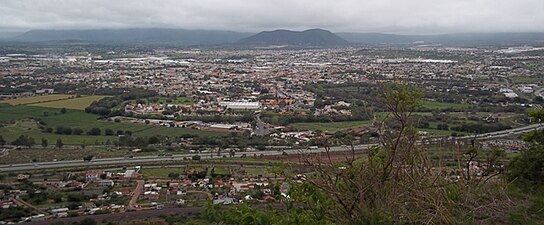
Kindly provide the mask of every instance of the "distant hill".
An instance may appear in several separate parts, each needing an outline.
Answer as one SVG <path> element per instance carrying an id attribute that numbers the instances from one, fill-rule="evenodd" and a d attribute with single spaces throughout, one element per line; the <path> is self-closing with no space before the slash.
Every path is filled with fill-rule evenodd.
<path id="1" fill-rule="evenodd" d="M 239 40 L 236 44 L 253 45 L 286 45 L 308 47 L 341 47 L 348 46 L 350 43 L 340 37 L 329 31 L 320 29 L 309 29 L 311 30 L 299 31 L 282 30 L 268 31 L 264 31 L 250 37 Z"/>
<path id="2" fill-rule="evenodd" d="M 533 33 L 466 33 L 450 34 L 428 35 L 400 35 L 376 33 L 337 33 L 337 35 L 352 43 L 367 44 L 410 44 L 416 42 L 423 42 L 426 44 L 460 45 L 497 45 L 520 44 L 528 44 L 537 43 L 544 44 L 544 33 L 535 32 Z"/>
<path id="3" fill-rule="evenodd" d="M 253 34 L 247 33 L 227 31 L 188 30 L 182 29 L 173 29 L 153 28 L 147 29 L 143 28 L 141 29 L 105 29 L 83 30 L 32 30 L 19 35 L 11 39 L 11 41 L 32 42 L 63 41 L 77 41 L 100 42 L 131 43 L 175 43 L 185 45 L 198 45 L 217 44 L 232 43 Z"/>
<path id="4" fill-rule="evenodd" d="M 23 33 L 24 32 L 4 32 L 0 31 L 0 40 L 3 39 L 10 39 L 15 37 Z"/>
<path id="5" fill-rule="evenodd" d="M 544 32 L 522 33 L 470 33 L 427 35 L 401 35 L 377 33 L 333 33 L 329 31 L 320 29 L 313 29 L 302 31 L 278 30 L 261 32 L 257 34 L 231 31 L 197 30 L 154 28 L 136 28 L 132 29 L 102 29 L 80 30 L 32 30 L 24 33 L 10 32 L 0 32 L 0 41 L 31 42 L 49 42 L 78 41 L 100 43 L 155 44 L 194 45 L 214 45 L 235 44 L 231 46 L 256 46 L 287 45 L 291 47 L 343 47 L 352 44 L 413 44 L 414 42 L 424 44 L 436 44 L 462 46 L 533 44 L 544 44 Z"/>

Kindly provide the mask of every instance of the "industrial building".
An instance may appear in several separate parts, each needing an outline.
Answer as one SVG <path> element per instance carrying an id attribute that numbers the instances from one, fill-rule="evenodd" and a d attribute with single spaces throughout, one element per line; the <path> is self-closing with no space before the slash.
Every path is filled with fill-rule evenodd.
<path id="1" fill-rule="evenodd" d="M 259 102 L 220 102 L 219 104 L 227 109 L 233 109 L 252 110 L 256 110 L 261 108 L 261 103 Z"/>

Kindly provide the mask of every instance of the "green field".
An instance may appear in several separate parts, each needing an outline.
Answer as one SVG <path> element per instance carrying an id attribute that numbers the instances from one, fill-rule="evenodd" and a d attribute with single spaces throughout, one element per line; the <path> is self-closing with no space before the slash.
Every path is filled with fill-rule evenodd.
<path id="1" fill-rule="evenodd" d="M 50 108 L 61 108 L 74 109 L 83 110 L 90 105 L 93 101 L 97 101 L 108 96 L 84 96 L 82 97 L 81 97 L 66 99 L 54 101 L 45 102 L 41 103 L 31 104 L 33 106 L 38 106 Z"/>
<path id="2" fill-rule="evenodd" d="M 54 101 L 56 101 L 70 98 L 75 96 L 71 95 L 57 94 L 53 94 L 51 95 L 35 96 L 29 97 L 25 97 L 13 99 L 1 100 L 0 103 L 4 103 L 12 105 L 20 105 L 38 103 Z"/>
<path id="3" fill-rule="evenodd" d="M 214 173 L 217 174 L 222 175 L 226 175 L 230 174 L 227 168 L 223 167 L 214 167 Z"/>
<path id="4" fill-rule="evenodd" d="M 0 135 L 4 137 L 8 142 L 10 142 L 16 139 L 21 135 L 27 135 L 34 138 L 38 146 L 41 142 L 41 138 L 44 138 L 48 140 L 49 145 L 53 146 L 58 138 L 61 138 L 64 144 L 69 144 L 73 145 L 77 144 L 94 145 L 97 143 L 101 144 L 105 143 L 109 139 L 110 141 L 117 140 L 117 136 L 109 136 L 73 135 L 62 135 L 51 133 L 46 133 L 41 131 L 38 127 L 36 121 L 32 120 L 19 120 L 14 123 L 0 128 Z"/>
<path id="5" fill-rule="evenodd" d="M 147 177 L 151 177 L 168 178 L 168 176 L 170 173 L 174 173 L 183 174 L 184 172 L 185 171 L 180 168 L 151 168 L 147 169 L 145 167 L 142 171 L 143 176 Z"/>
<path id="6" fill-rule="evenodd" d="M 336 132 L 342 130 L 359 127 L 365 125 L 367 125 L 371 123 L 371 121 L 346 121 L 344 122 L 330 122 L 326 123 L 326 122 L 304 123 L 294 123 L 289 126 L 291 126 L 296 129 L 301 130 L 309 130 L 313 131 L 318 130 L 330 132 Z"/>
<path id="7" fill-rule="evenodd" d="M 50 144 L 54 144 L 54 142 L 59 136 L 65 144 L 82 144 L 83 140 L 88 145 L 97 142 L 103 142 L 109 139 L 112 141 L 117 139 L 117 136 L 103 136 L 105 129 L 132 131 L 134 136 L 151 136 L 160 135 L 173 137 L 187 134 L 211 136 L 220 135 L 220 133 L 204 131 L 186 128 L 170 128 L 159 126 L 154 126 L 124 122 L 114 122 L 97 120 L 98 116 L 86 113 L 80 110 L 76 110 L 68 109 L 65 114 L 60 113 L 59 109 L 48 108 L 24 105 L 14 106 L 8 106 L 4 105 L 0 107 L 0 122 L 5 122 L 31 118 L 39 119 L 45 123 L 44 127 L 50 127 L 54 129 L 59 125 L 72 128 L 81 128 L 85 133 L 92 128 L 99 128 L 103 131 L 101 136 L 78 135 L 61 135 L 50 133 L 44 133 L 39 130 L 36 123 L 26 121 L 13 124 L 8 124 L 0 128 L 0 133 L 9 143 L 20 135 L 31 135 L 38 142 L 42 137 L 47 138 Z M 44 112 L 48 112 L 48 116 L 44 116 Z"/>
<path id="8" fill-rule="evenodd" d="M 421 101 L 422 105 L 420 106 L 433 110 L 439 110 L 451 108 L 454 109 L 463 109 L 468 108 L 471 106 L 467 104 L 451 103 L 440 102 L 430 101 Z"/>

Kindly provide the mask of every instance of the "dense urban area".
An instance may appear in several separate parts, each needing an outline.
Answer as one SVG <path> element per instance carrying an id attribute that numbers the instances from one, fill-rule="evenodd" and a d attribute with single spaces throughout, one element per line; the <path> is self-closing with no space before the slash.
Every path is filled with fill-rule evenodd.
<path id="1" fill-rule="evenodd" d="M 202 48 L 101 44 L 67 43 L 0 44 L 0 224 L 26 223 L 33 224 L 311 224 L 541 224 L 544 219 L 543 162 L 544 48 L 536 45 L 453 47 L 415 43 L 408 45 L 363 45 L 338 48 L 292 48 L 277 46 L 242 48 Z"/>

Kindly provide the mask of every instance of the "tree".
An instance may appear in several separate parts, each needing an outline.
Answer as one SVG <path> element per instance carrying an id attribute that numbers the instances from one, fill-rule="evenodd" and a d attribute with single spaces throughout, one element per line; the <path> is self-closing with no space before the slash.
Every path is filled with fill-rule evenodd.
<path id="1" fill-rule="evenodd" d="M 84 131 L 80 128 L 74 128 L 72 132 L 74 135 L 80 135 L 84 133 Z"/>
<path id="2" fill-rule="evenodd" d="M 114 135 L 114 131 L 111 129 L 107 128 L 106 130 L 105 128 L 105 135 L 108 136 Z"/>
<path id="3" fill-rule="evenodd" d="M 3 136 L 0 135 L 0 146 L 4 146 L 6 143 L 6 141 L 3 137 Z"/>
<path id="4" fill-rule="evenodd" d="M 94 136 L 99 135 L 101 134 L 101 132 L 100 128 L 94 128 L 90 129 L 87 133 L 89 135 L 96 135 Z"/>
<path id="5" fill-rule="evenodd" d="M 55 129 L 55 134 L 63 134 L 64 130 L 64 127 L 59 125 L 59 127 L 58 125 Z"/>
<path id="6" fill-rule="evenodd" d="M 41 141 L 41 145 L 44 149 L 45 148 L 48 146 L 48 140 L 42 137 Z"/>
<path id="7" fill-rule="evenodd" d="M 58 125 L 60 126 L 57 126 L 55 130 L 55 134 L 60 134 L 71 135 L 73 132 L 72 128 L 63 126 L 62 125 Z"/>
<path id="8" fill-rule="evenodd" d="M 67 135 L 71 135 L 73 131 L 70 127 L 64 127 L 63 132 L 63 134 Z"/>
<path id="9" fill-rule="evenodd" d="M 67 111 L 65 107 L 64 107 L 60 109 L 60 112 L 63 114 L 65 114 Z"/>
<path id="10" fill-rule="evenodd" d="M 13 145 L 20 146 L 27 146 L 28 148 L 32 147 L 35 143 L 34 139 L 31 137 L 24 135 L 20 135 L 17 139 L 10 143 Z"/>
<path id="11" fill-rule="evenodd" d="M 43 111 L 43 117 L 48 117 L 49 113 L 48 111 Z"/>
<path id="12" fill-rule="evenodd" d="M 170 172 L 168 175 L 168 177 L 172 179 L 176 179 L 179 178 L 180 174 L 175 172 Z"/>
<path id="13" fill-rule="evenodd" d="M 199 155 L 193 155 L 192 158 L 192 160 L 200 160 L 201 158 L 201 156 Z"/>
<path id="14" fill-rule="evenodd" d="M 160 139 L 156 136 L 152 136 L 148 138 L 148 144 L 158 144 L 160 141 Z"/>
<path id="15" fill-rule="evenodd" d="M 491 217 L 497 213 L 506 213 L 510 208 L 507 198 L 499 191 L 493 192 L 493 199 L 479 198 L 478 189 L 497 190 L 489 187 L 477 188 L 477 185 L 490 184 L 476 180 L 455 182 L 445 179 L 446 168 L 436 167 L 431 162 L 429 156 L 419 143 L 420 138 L 414 126 L 415 122 L 412 114 L 419 106 L 420 92 L 405 86 L 385 86 L 383 96 L 380 101 L 388 115 L 382 120 L 375 123 L 378 128 L 379 144 L 369 149 L 364 158 L 357 158 L 354 146 L 354 134 L 340 134 L 332 136 L 317 136 L 319 145 L 326 150 L 320 155 L 308 155 L 302 158 L 308 170 L 314 172 L 303 184 L 294 186 L 290 194 L 300 207 L 310 209 L 316 215 L 322 215 L 338 224 L 472 224 L 476 218 Z M 335 163 L 330 152 L 332 143 L 345 143 L 350 149 L 350 153 L 345 154 L 345 161 Z M 469 198 L 471 202 L 464 201 Z"/>
<path id="16" fill-rule="evenodd" d="M 62 148 L 64 144 L 63 143 L 61 138 L 58 138 L 56 141 L 55 147 L 56 146 L 58 148 Z"/>
<path id="17" fill-rule="evenodd" d="M 526 188 L 532 188 L 544 184 L 544 131 L 534 131 L 522 137 L 525 141 L 532 142 L 532 146 L 528 149 L 524 150 L 521 154 L 513 159 L 507 167 L 507 177 L 509 181 L 516 182 L 520 186 Z M 535 122 L 542 122 L 544 118 L 544 109 L 529 111 L 529 115 L 533 118 Z"/>
<path id="18" fill-rule="evenodd" d="M 92 155 L 88 155 L 82 158 L 84 159 L 82 160 L 87 161 L 91 161 L 92 160 L 94 156 Z"/>

